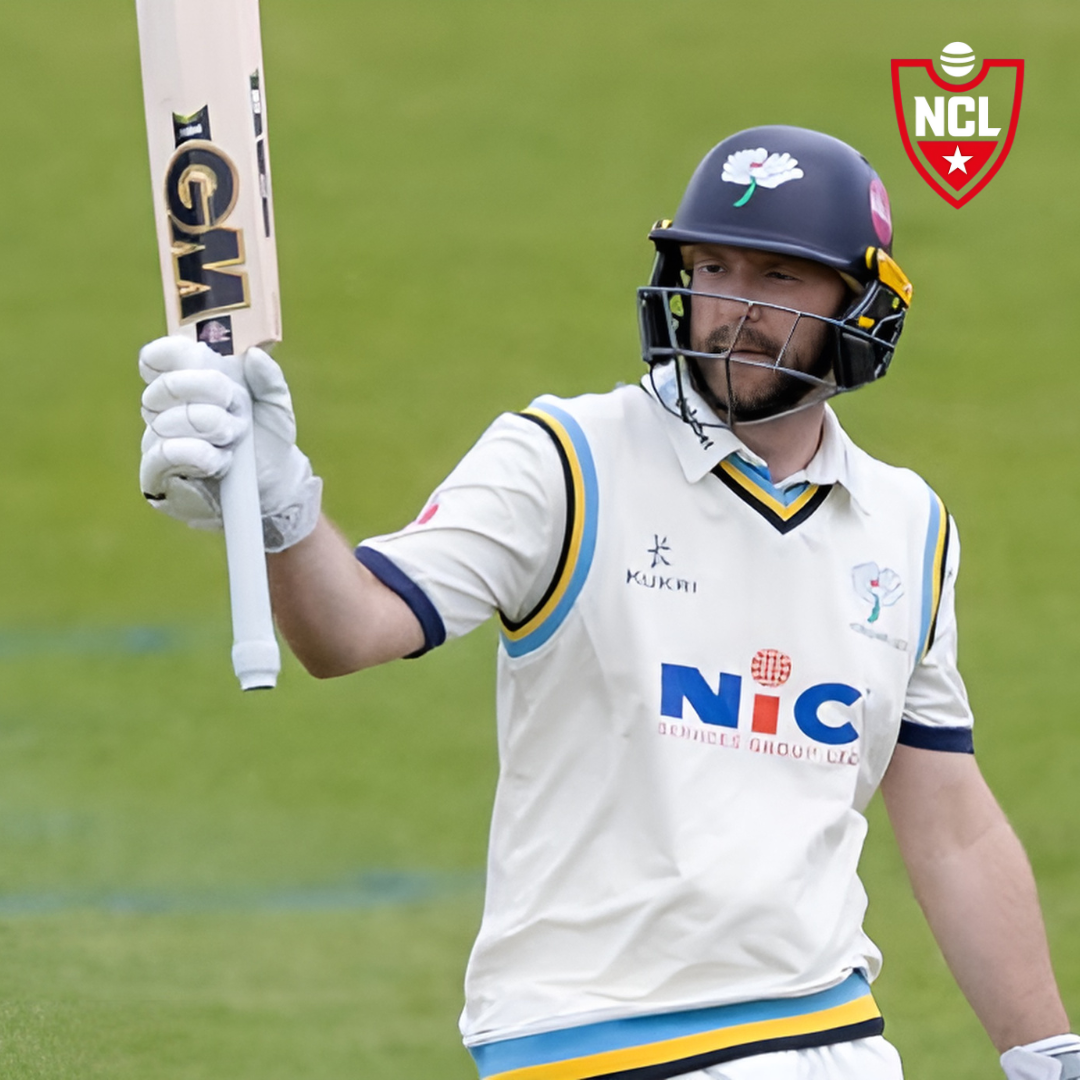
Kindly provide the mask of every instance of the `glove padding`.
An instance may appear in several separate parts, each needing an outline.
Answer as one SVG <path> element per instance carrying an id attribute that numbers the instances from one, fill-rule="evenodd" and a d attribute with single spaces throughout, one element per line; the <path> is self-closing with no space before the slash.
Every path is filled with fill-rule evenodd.
<path id="1" fill-rule="evenodd" d="M 1080 1076 L 1080 1037 L 1071 1034 L 1052 1037 L 1010 1049 L 1001 1055 L 1000 1061 L 1008 1080 L 1078 1080 Z"/>
<path id="2" fill-rule="evenodd" d="M 219 482 L 231 466 L 233 448 L 253 423 L 255 449 L 265 548 L 273 553 L 291 546 L 313 531 L 319 515 L 322 481 L 312 473 L 309 460 L 295 445 L 296 424 L 289 390 L 280 366 L 263 350 L 256 348 L 228 361 L 239 366 L 245 386 L 223 372 L 226 361 L 204 344 L 173 335 L 151 342 L 140 351 L 139 370 L 147 386 L 142 399 L 142 414 L 147 426 L 142 443 L 140 481 L 145 498 L 155 507 L 195 528 L 221 529 Z"/>

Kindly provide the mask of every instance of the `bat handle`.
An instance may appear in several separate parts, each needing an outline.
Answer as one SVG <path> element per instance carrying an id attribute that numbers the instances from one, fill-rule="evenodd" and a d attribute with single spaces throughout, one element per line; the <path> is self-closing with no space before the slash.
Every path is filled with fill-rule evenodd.
<path id="1" fill-rule="evenodd" d="M 251 427 L 234 449 L 232 465 L 221 482 L 220 494 L 226 546 L 234 641 L 232 652 L 233 667 L 243 690 L 274 688 L 281 665 L 280 653 L 274 631 L 270 600 L 258 488 L 253 434 Z"/>

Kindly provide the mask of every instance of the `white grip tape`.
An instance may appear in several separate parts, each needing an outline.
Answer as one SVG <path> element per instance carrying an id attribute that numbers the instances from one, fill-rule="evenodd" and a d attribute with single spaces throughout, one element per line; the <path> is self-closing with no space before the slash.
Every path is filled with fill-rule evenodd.
<path id="1" fill-rule="evenodd" d="M 234 669 L 243 690 L 274 687 L 281 667 L 280 653 L 273 627 L 259 498 L 253 436 L 250 427 L 247 434 L 235 447 L 231 466 L 221 483 L 220 494 L 226 546 L 234 641 L 232 656 Z"/>
<path id="2" fill-rule="evenodd" d="M 243 690 L 274 688 L 280 668 L 280 653 L 276 642 L 258 641 L 235 642 L 232 651 L 233 666 Z"/>

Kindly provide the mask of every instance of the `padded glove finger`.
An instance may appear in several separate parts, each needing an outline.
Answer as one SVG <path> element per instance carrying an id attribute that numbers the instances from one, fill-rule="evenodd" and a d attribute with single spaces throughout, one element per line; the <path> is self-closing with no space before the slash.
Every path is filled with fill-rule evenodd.
<path id="1" fill-rule="evenodd" d="M 145 382 L 151 383 L 164 372 L 192 369 L 213 369 L 219 367 L 215 352 L 204 344 L 178 335 L 159 338 L 147 344 L 139 352 L 139 372 Z"/>
<path id="2" fill-rule="evenodd" d="M 166 497 L 166 481 L 174 477 L 185 479 L 218 479 L 227 472 L 232 458 L 231 451 L 220 449 L 202 439 L 179 438 L 164 440 L 157 440 L 144 452 L 140 465 L 140 483 L 145 496 L 152 501 L 159 501 Z"/>
<path id="3" fill-rule="evenodd" d="M 221 510 L 215 483 L 203 480 L 194 480 L 171 477 L 165 481 L 163 498 L 157 499 L 147 499 L 148 503 L 156 509 L 186 523 L 193 528 L 208 530 L 222 530 Z"/>
<path id="4" fill-rule="evenodd" d="M 249 396 L 244 388 L 219 371 L 195 369 L 164 373 L 153 380 L 147 387 L 142 396 L 142 411 L 144 419 L 149 422 L 152 417 L 171 408 L 193 404 L 214 405 L 240 417 L 249 414 Z"/>
<path id="5" fill-rule="evenodd" d="M 143 454 L 140 466 L 140 482 L 147 501 L 156 509 L 199 529 L 220 529 L 222 525 L 217 481 L 209 478 L 224 474 L 231 459 L 231 451 L 219 449 L 201 438 L 161 439 L 148 428 L 143 439 Z"/>
<path id="6" fill-rule="evenodd" d="M 232 448 L 248 429 L 248 420 L 232 415 L 224 409 L 215 405 L 203 404 L 191 404 L 172 408 L 147 418 L 148 431 L 162 439 L 180 439 L 189 438 L 200 439 L 222 448 Z"/>

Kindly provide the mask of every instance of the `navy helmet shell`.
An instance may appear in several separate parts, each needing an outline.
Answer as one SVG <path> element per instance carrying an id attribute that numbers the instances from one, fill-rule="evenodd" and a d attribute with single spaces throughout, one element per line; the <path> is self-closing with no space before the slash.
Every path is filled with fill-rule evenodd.
<path id="1" fill-rule="evenodd" d="M 888 195 L 876 172 L 859 152 L 833 136 L 799 127 L 777 125 L 756 127 L 734 134 L 712 149 L 696 168 L 673 220 L 659 221 L 648 234 L 657 249 L 650 284 L 637 292 L 643 360 L 651 367 L 683 356 L 692 368 L 695 357 L 687 337 L 694 294 L 680 250 L 683 245 L 709 243 L 749 248 L 809 259 L 837 270 L 850 288 L 846 309 L 830 319 L 803 313 L 828 324 L 831 373 L 802 404 L 862 386 L 883 376 L 889 367 L 912 298 L 913 286 L 892 258 L 892 226 Z"/>
<path id="2" fill-rule="evenodd" d="M 879 248 L 891 254 L 892 229 L 888 198 L 879 176 L 860 153 L 833 136 L 797 127 L 776 125 L 752 128 L 732 135 L 710 151 L 695 170 L 673 221 L 649 232 L 656 244 L 714 243 L 756 248 L 816 260 L 866 283 L 875 275 L 866 258 L 867 247 Z"/>

